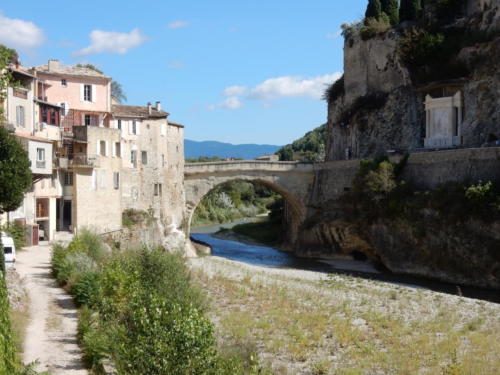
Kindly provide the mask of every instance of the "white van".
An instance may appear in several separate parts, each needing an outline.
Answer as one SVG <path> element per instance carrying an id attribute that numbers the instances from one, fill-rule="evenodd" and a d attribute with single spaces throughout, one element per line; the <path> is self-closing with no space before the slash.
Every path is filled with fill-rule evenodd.
<path id="1" fill-rule="evenodd" d="M 4 233 L 2 233 L 1 236 L 1 241 L 2 241 L 5 260 L 5 268 L 14 268 L 16 259 L 16 251 L 14 242 L 13 238 L 8 236 Z"/>

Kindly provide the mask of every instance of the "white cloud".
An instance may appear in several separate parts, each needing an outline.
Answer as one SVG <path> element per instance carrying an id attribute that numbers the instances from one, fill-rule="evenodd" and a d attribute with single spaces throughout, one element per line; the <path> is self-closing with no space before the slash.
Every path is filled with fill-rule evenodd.
<path id="1" fill-rule="evenodd" d="M 286 97 L 308 97 L 316 99 L 320 99 L 322 96 L 326 86 L 332 83 L 341 77 L 341 73 L 333 73 L 309 78 L 305 78 L 300 76 L 287 76 L 272 78 L 266 80 L 251 90 L 248 97 L 252 99 L 269 100 Z"/>
<path id="2" fill-rule="evenodd" d="M 208 105 L 206 109 L 213 110 L 220 108 L 234 110 L 242 107 L 243 105 L 239 98 L 236 96 L 232 96 L 227 98 L 223 101 L 217 104 L 213 105 Z"/>
<path id="3" fill-rule="evenodd" d="M 225 88 L 223 92 L 223 96 L 239 96 L 243 94 L 246 90 L 247 89 L 245 86 L 237 85 L 233 85 L 235 86 L 230 86 Z"/>
<path id="4" fill-rule="evenodd" d="M 125 54 L 130 49 L 138 46 L 144 43 L 147 39 L 139 29 L 135 28 L 130 33 L 126 33 L 111 31 L 93 30 L 90 34 L 90 38 L 91 42 L 90 45 L 75 52 L 76 56 L 80 56 L 98 53 L 103 53 L 107 52 L 110 53 Z"/>
<path id="5" fill-rule="evenodd" d="M 180 20 L 176 20 L 168 24 L 167 27 L 170 29 L 174 29 L 183 28 L 189 26 L 190 24 L 189 22 Z"/>
<path id="6" fill-rule="evenodd" d="M 32 22 L 26 21 L 19 19 L 9 18 L 0 13 L 0 43 L 12 48 L 22 49 L 26 50 L 40 46 L 45 41 L 45 37 L 42 29 L 41 29 Z"/>
<path id="7" fill-rule="evenodd" d="M 330 39 L 334 39 L 337 38 L 342 35 L 342 30 L 340 30 L 335 33 L 328 33 L 326 34 L 326 38 Z"/>

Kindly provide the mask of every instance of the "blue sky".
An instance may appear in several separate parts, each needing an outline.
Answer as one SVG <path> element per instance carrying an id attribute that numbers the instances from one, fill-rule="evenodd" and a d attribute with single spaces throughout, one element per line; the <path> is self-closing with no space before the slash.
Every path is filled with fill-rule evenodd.
<path id="1" fill-rule="evenodd" d="M 343 41 L 338 32 L 342 23 L 360 19 L 365 12 L 366 0 L 337 1 L 333 0 L 291 1 L 274 0 L 246 2 L 236 1 L 150 1 L 146 2 L 98 1 L 73 2 L 55 0 L 28 6 L 23 2 L 4 2 L 0 7 L 0 42 L 18 50 L 24 65 L 44 64 L 51 57 L 68 64 L 91 62 L 122 84 L 128 98 L 127 104 L 140 105 L 159 100 L 170 115 L 169 119 L 186 124 L 186 138 L 196 140 L 215 140 L 233 143 L 253 143 L 286 144 L 326 121 L 326 103 L 319 98 L 326 84 L 334 80 L 343 69 Z"/>

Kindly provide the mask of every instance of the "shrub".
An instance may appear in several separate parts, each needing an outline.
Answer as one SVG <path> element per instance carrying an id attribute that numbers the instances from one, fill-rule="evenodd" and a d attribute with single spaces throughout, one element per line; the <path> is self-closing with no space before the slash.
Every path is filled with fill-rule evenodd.
<path id="1" fill-rule="evenodd" d="M 341 28 L 342 32 L 341 33 L 345 40 L 345 41 L 349 41 L 351 47 L 352 47 L 354 38 L 358 35 L 360 30 L 363 25 L 363 21 L 356 21 L 352 23 L 345 23 L 341 25 Z"/>
<path id="2" fill-rule="evenodd" d="M 369 18 L 365 19 L 365 25 L 361 28 L 360 33 L 362 39 L 367 40 L 376 36 L 384 33 L 391 28 L 390 20 L 384 12 L 379 18 Z"/>
<path id="3" fill-rule="evenodd" d="M 26 229 L 24 225 L 15 222 L 13 223 L 9 223 L 4 225 L 0 227 L 0 231 L 2 231 L 13 238 L 16 249 L 20 249 L 25 246 L 26 242 Z"/>
<path id="4" fill-rule="evenodd" d="M 122 214 L 122 225 L 128 228 L 139 225 L 145 224 L 147 225 L 151 223 L 154 219 L 151 213 L 143 210 L 129 209 L 125 209 Z"/>
<path id="5" fill-rule="evenodd" d="M 343 74 L 340 78 L 329 86 L 328 86 L 323 95 L 323 99 L 326 100 L 329 105 L 331 104 L 340 97 L 344 95 L 345 93 L 344 79 L 344 75 Z"/>
<path id="6" fill-rule="evenodd" d="M 433 34 L 423 29 L 417 28 L 411 28 L 413 29 L 406 30 L 403 37 L 400 42 L 398 48 L 398 52 L 403 62 L 412 67 L 416 67 L 430 64 L 442 58 L 442 56 L 439 52 L 443 45 L 445 38 L 442 33 Z"/>
<path id="7" fill-rule="evenodd" d="M 87 305 L 91 306 L 95 300 L 98 294 L 99 286 L 99 274 L 95 271 L 87 271 L 79 274 L 77 279 L 72 285 L 70 291 L 78 305 Z"/>
<path id="8" fill-rule="evenodd" d="M 18 368 L 16 358 L 15 346 L 9 318 L 9 305 L 6 285 L 3 272 L 0 275 L 0 374 L 16 374 Z"/>

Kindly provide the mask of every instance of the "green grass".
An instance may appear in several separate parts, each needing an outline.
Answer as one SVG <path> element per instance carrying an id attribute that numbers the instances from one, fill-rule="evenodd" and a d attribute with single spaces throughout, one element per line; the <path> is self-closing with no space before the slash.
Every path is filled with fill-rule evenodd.
<path id="1" fill-rule="evenodd" d="M 281 222 L 274 221 L 270 221 L 267 219 L 263 220 L 244 224 L 239 224 L 231 228 L 234 233 L 248 237 L 258 242 L 266 245 L 273 246 L 277 245 L 281 242 L 282 238 L 282 226 Z"/>

